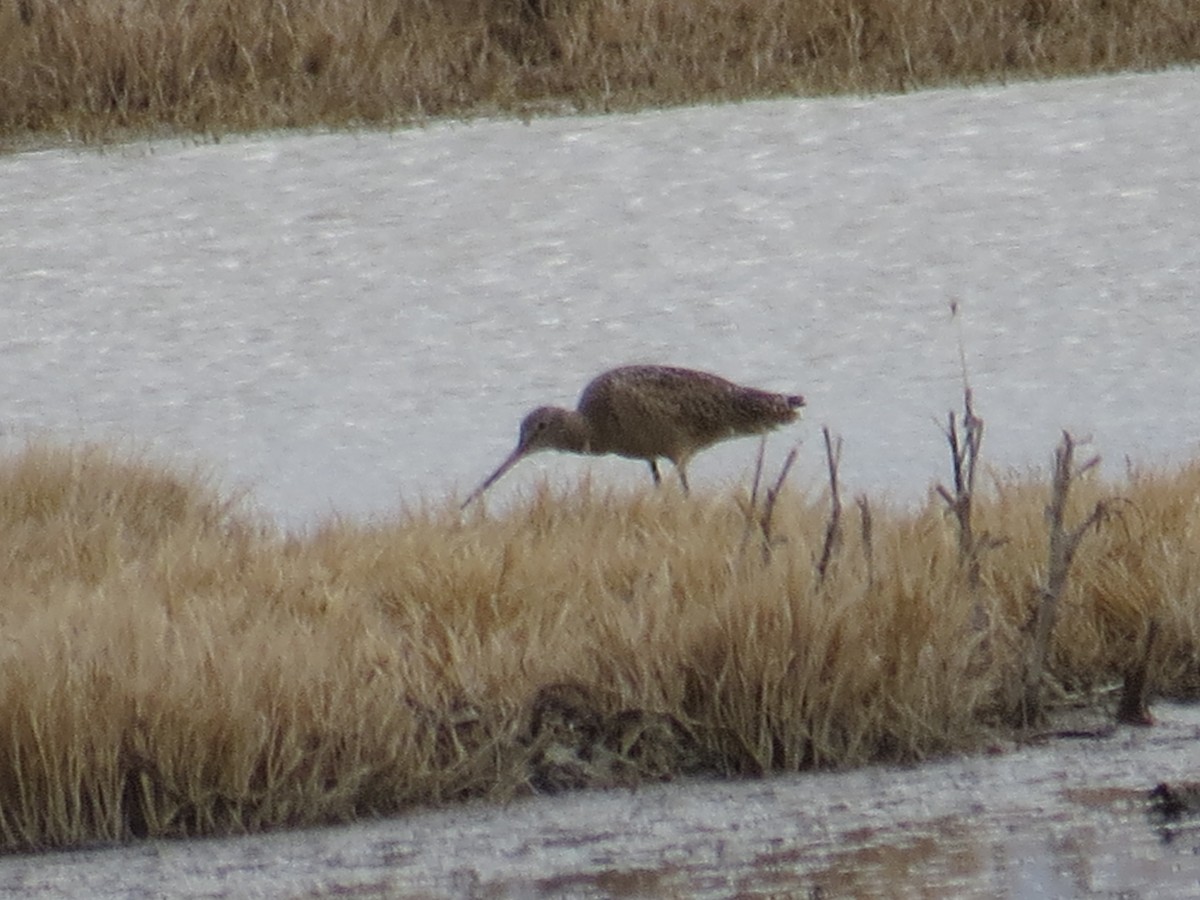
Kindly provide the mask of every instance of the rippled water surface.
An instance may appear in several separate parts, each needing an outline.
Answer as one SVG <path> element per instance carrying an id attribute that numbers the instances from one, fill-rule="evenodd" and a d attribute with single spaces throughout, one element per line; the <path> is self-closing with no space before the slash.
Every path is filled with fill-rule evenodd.
<path id="1" fill-rule="evenodd" d="M 820 480 L 819 424 L 846 437 L 846 488 L 915 497 L 946 470 L 939 424 L 960 396 L 959 330 L 946 312 L 953 299 L 964 307 L 961 330 L 993 465 L 1043 465 L 1063 427 L 1091 437 L 1108 462 L 1190 456 L 1200 442 L 1195 360 L 1200 340 L 1200 73 L 1180 72 L 885 97 L 779 101 L 596 118 L 439 125 L 394 134 L 263 137 L 202 146 L 157 143 L 88 154 L 57 150 L 0 158 L 0 254 L 5 275 L 0 317 L 1 429 L 10 445 L 32 433 L 122 439 L 207 465 L 289 526 L 310 523 L 334 510 L 352 516 L 388 514 L 403 502 L 467 491 L 512 447 L 521 414 L 539 403 L 571 404 L 589 376 L 631 360 L 682 364 L 809 397 L 809 422 L 772 444 L 777 459 L 793 437 L 805 440 L 801 477 Z M 526 488 L 543 473 L 645 482 L 645 466 L 626 461 L 545 458 L 526 462 L 497 487 L 497 495 Z M 734 442 L 697 459 L 697 486 L 747 475 L 754 446 Z"/>

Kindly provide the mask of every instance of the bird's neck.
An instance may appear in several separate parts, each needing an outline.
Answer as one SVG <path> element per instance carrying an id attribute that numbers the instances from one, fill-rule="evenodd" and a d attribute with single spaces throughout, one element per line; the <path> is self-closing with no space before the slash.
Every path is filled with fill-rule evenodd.
<path id="1" fill-rule="evenodd" d="M 558 448 L 564 451 L 583 454 L 591 454 L 597 452 L 593 447 L 592 435 L 589 423 L 582 415 L 575 411 L 567 410 L 562 422 L 562 428 L 558 438 Z"/>

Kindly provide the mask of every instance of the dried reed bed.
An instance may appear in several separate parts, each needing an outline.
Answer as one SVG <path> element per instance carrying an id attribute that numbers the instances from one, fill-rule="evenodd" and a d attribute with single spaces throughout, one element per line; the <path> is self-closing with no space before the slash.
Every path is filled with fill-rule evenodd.
<path id="1" fill-rule="evenodd" d="M 94 139 L 167 130 L 208 133 L 275 127 L 395 124 L 431 116 L 613 109 L 801 93 L 901 91 L 938 84 L 1166 67 L 1200 60 L 1200 25 L 1191 0 L 609 0 L 192 0 L 0 0 L 0 137 L 44 134 Z"/>
<path id="2" fill-rule="evenodd" d="M 388 524 L 327 523 L 309 536 L 288 536 L 255 521 L 193 475 L 103 449 L 36 445 L 0 463 L 0 711 L 7 733 L 0 747 L 0 845 L 10 850 L 125 838 L 220 833 L 339 820 L 421 804 L 705 773 L 737 775 L 922 757 L 981 745 L 1009 732 L 1006 716 L 1046 561 L 1046 484 L 1034 476 L 1006 479 L 975 498 L 978 526 L 991 537 L 974 580 L 967 579 L 952 517 L 935 495 L 919 510 L 871 509 L 872 529 L 849 528 L 820 575 L 828 499 L 784 489 L 772 514 L 770 555 L 761 553 L 758 513 L 744 492 L 686 498 L 671 490 L 624 493 L 583 485 L 563 497 L 540 488 L 503 514 L 438 508 L 409 511 Z M 1200 464 L 1173 472 L 1132 474 L 1115 484 L 1086 476 L 1075 485 L 1069 515 L 1079 518 L 1098 498 L 1120 496 L 1119 511 L 1082 544 L 1060 612 L 1046 678 L 1063 692 L 1093 690 L 1120 678 L 1151 619 L 1162 629 L 1149 672 L 1155 691 L 1187 697 L 1200 693 L 1200 532 Z"/>

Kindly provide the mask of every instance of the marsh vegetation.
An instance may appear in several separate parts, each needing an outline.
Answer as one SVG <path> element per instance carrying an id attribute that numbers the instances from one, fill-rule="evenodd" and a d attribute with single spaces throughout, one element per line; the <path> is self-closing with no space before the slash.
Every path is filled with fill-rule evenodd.
<path id="1" fill-rule="evenodd" d="M 1028 710 L 1030 655 L 1054 568 L 1047 515 L 1054 480 L 1035 473 L 979 478 L 970 500 L 973 540 L 964 544 L 955 485 L 913 509 L 865 499 L 834 505 L 829 487 L 802 491 L 774 478 L 719 493 L 614 489 L 585 481 L 562 495 L 540 486 L 506 509 L 459 512 L 453 499 L 370 524 L 332 519 L 306 534 L 288 534 L 250 516 L 196 475 L 103 448 L 35 444 L 0 462 L 1 631 L 0 702 L 8 737 L 0 751 L 0 840 L 8 850 L 134 837 L 232 833 L 350 818 L 463 799 L 641 782 L 699 773 L 732 776 L 921 759 L 1019 736 L 1060 706 L 1114 704 L 1110 693 L 1139 662 L 1153 694 L 1190 699 L 1200 691 L 1200 568 L 1195 548 L 1200 519 L 1200 465 L 1109 478 L 1078 464 L 1063 506 L 1064 528 L 1080 535 L 1039 662 L 1036 716 Z"/>
<path id="2" fill-rule="evenodd" d="M 773 96 L 906 91 L 937 85 L 1162 68 L 1200 60 L 1200 27 L 1190 0 L 954 0 L 948 3 L 859 0 L 448 0 L 442 3 L 377 0 L 349 5 L 333 0 L 200 0 L 185 4 L 152 0 L 0 0 L 0 137 L 20 140 L 34 136 L 94 140 L 170 132 L 210 134 L 284 127 L 392 126 L 439 116 L 502 114 L 527 116 L 568 111 L 600 111 Z"/>

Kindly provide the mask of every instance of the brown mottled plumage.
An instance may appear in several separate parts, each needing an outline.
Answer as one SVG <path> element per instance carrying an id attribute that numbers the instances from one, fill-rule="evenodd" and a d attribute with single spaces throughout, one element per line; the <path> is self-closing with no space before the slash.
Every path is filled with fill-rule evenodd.
<path id="1" fill-rule="evenodd" d="M 648 461 L 656 485 L 660 480 L 657 458 L 671 459 L 687 492 L 686 465 L 694 454 L 718 442 L 733 437 L 763 433 L 797 418 L 805 402 L 803 396 L 778 394 L 739 385 L 709 373 L 665 366 L 641 365 L 612 369 L 596 377 L 585 388 L 574 411 L 556 407 L 539 407 L 527 415 L 521 425 L 517 448 L 463 503 L 467 506 L 526 455 L 545 448 L 585 454 L 613 454 Z"/>

